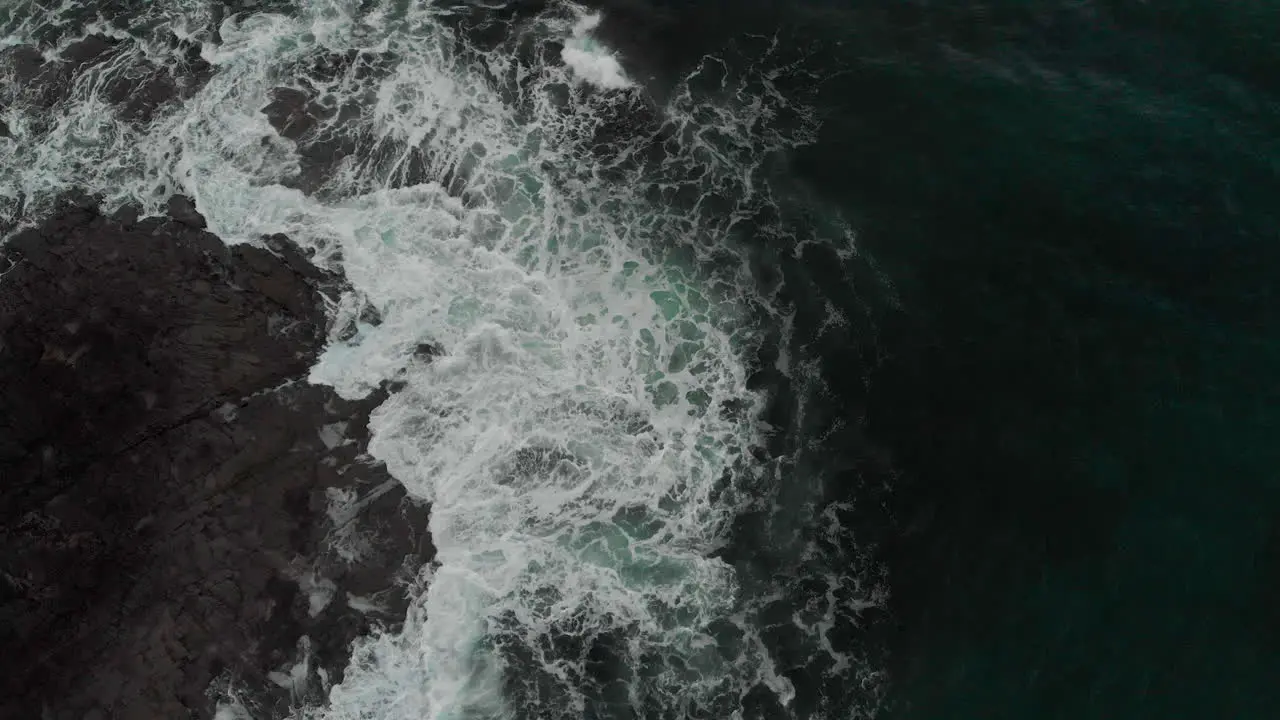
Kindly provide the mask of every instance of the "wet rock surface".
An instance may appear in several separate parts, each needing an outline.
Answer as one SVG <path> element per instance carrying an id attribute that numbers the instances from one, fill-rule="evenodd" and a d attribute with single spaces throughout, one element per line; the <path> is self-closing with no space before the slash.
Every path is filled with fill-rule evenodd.
<path id="1" fill-rule="evenodd" d="M 284 185 L 324 197 L 333 189 L 326 185 L 346 163 L 366 170 L 355 175 L 372 177 L 379 186 L 404 187 L 422 183 L 427 176 L 426 155 L 422 147 L 389 137 L 379 137 L 370 132 L 370 115 L 377 107 L 376 86 L 395 67 L 395 58 L 388 52 L 353 51 L 317 54 L 295 67 L 296 81 L 294 85 L 273 87 L 261 111 L 279 136 L 291 142 L 298 159 L 298 173 L 283 180 Z M 371 190 L 375 185 L 362 186 L 345 190 Z"/>
<path id="2" fill-rule="evenodd" d="M 385 390 L 353 403 L 304 379 L 327 337 L 323 293 L 335 298 L 344 281 L 309 264 L 299 248 L 282 235 L 266 239 L 263 247 L 223 245 L 184 197 L 169 203 L 175 217 L 140 218 L 129 207 L 107 218 L 89 201 L 73 202 L 38 227 L 21 232 L 0 249 L 0 497 L 0 641 L 11 669 L 0 675 L 0 717 L 211 718 L 218 687 L 236 687 L 254 701 L 258 717 L 279 716 L 297 703 L 322 699 L 326 686 L 341 679 L 353 639 L 377 625 L 394 625 L 406 609 L 402 580 L 433 555 L 425 514 L 366 452 L 368 413 L 385 399 Z"/>
<path id="3" fill-rule="evenodd" d="M 90 93 L 97 93 L 115 108 L 120 117 L 129 122 L 149 123 L 160 108 L 171 101 L 184 99 L 194 94 L 211 76 L 212 68 L 201 56 L 201 43 L 167 33 L 162 38 L 168 49 L 166 61 L 161 64 L 133 52 L 128 44 L 118 39 L 100 34 L 91 34 L 73 42 L 49 58 L 40 49 L 25 44 L 0 51 L 0 65 L 13 83 L 12 88 L 4 93 L 7 101 L 49 108 Z"/>

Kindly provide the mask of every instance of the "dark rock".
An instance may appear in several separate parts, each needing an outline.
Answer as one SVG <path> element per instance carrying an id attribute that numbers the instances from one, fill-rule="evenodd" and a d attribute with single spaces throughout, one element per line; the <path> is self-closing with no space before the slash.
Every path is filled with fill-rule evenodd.
<path id="1" fill-rule="evenodd" d="M 127 120 L 149 122 L 160 108 L 180 94 L 178 86 L 173 77 L 164 72 L 150 71 L 139 80 L 115 78 L 105 86 L 107 97 L 119 110 L 121 116 Z"/>
<path id="2" fill-rule="evenodd" d="M 136 225 L 141 215 L 141 207 L 135 203 L 128 203 L 119 208 L 112 216 L 115 221 L 127 228 Z"/>
<path id="3" fill-rule="evenodd" d="M 14 88 L 19 94 L 14 98 L 39 107 L 50 108 L 67 100 L 76 76 L 93 67 L 102 65 L 113 59 L 120 44 L 117 40 L 94 34 L 87 36 L 69 45 L 53 60 L 47 61 L 39 49 L 28 46 L 20 46 L 7 51 L 7 68 L 18 85 Z"/>
<path id="4" fill-rule="evenodd" d="M 172 101 L 191 97 L 212 75 L 213 69 L 201 56 L 201 45 L 188 39 L 180 38 L 169 31 L 165 40 L 171 54 L 164 63 L 143 62 L 125 72 L 109 74 L 104 89 L 107 97 L 118 109 L 125 120 L 145 123 L 150 121 L 159 109 Z"/>
<path id="5" fill-rule="evenodd" d="M 343 279 L 307 265 L 297 246 L 281 235 L 270 238 L 267 248 L 223 246 L 215 236 L 174 220 L 137 217 L 130 209 L 106 218 L 87 197 L 72 197 L 40 225 L 17 234 L 0 253 L 0 505 L 0 642 L 10 669 L 0 675 L 0 717 L 211 717 L 214 707 L 207 691 L 215 680 L 250 689 L 259 705 L 278 716 L 296 699 L 268 679 L 308 654 L 312 671 L 304 698 L 323 700 L 318 670 L 340 679 L 352 640 L 374 624 L 399 622 L 408 602 L 394 577 L 432 557 L 424 507 L 407 501 L 402 488 L 366 456 L 368 414 L 386 398 L 386 389 L 355 403 L 303 380 L 325 342 L 327 321 L 319 292 L 341 289 Z M 349 565 L 328 541 L 360 527 L 378 543 Z M 345 497 L 364 510 L 335 526 L 327 511 L 334 497 Z M 383 612 L 367 616 L 352 607 L 351 597 L 378 594 Z"/>
<path id="6" fill-rule="evenodd" d="M 297 80 L 295 86 L 280 86 L 270 90 L 270 100 L 261 110 L 279 136 L 294 142 L 300 163 L 298 176 L 288 179 L 285 184 L 311 194 L 324 194 L 326 182 L 341 163 L 355 161 L 360 167 L 359 176 L 367 177 L 380 186 L 403 187 L 422 183 L 428 176 L 429 163 L 424 150 L 394 138 L 377 137 L 366 128 L 365 114 L 376 105 L 376 79 L 385 76 L 396 66 L 393 54 L 361 51 L 318 55 L 296 68 Z M 364 90 L 346 91 L 340 96 L 326 90 L 342 78 Z"/>
<path id="7" fill-rule="evenodd" d="M 429 361 L 441 354 L 442 350 L 436 345 L 424 342 L 417 345 L 414 352 L 414 356 L 419 359 L 425 361 Z"/>
<path id="8" fill-rule="evenodd" d="M 360 321 L 376 327 L 382 324 L 382 317 L 380 312 L 377 307 L 369 303 L 365 303 L 361 308 L 359 315 Z"/>
<path id="9" fill-rule="evenodd" d="M 325 273 L 310 263 L 308 259 L 299 246 L 286 236 L 282 234 L 275 234 L 263 238 L 264 244 L 276 255 L 284 261 L 292 271 L 310 280 L 319 281 L 324 278 Z"/>
<path id="10" fill-rule="evenodd" d="M 17 46 L 0 52 L 0 77 L 7 81 L 8 88 L 0 96 L 7 100 L 41 108 L 50 108 L 66 101 L 77 78 L 91 72 L 98 73 L 93 82 L 106 100 L 116 107 L 121 117 L 127 121 L 148 123 L 160 108 L 173 101 L 190 97 L 211 77 L 213 69 L 202 57 L 199 43 L 177 37 L 170 32 L 163 38 L 168 49 L 167 57 L 125 59 L 122 53 L 128 41 L 99 34 L 90 34 L 68 45 L 50 62 L 37 46 Z"/>
<path id="11" fill-rule="evenodd" d="M 7 124 L 7 123 L 0 119 L 0 137 L 11 138 L 13 137 Z"/>
<path id="12" fill-rule="evenodd" d="M 153 234 L 160 231 L 159 229 L 174 222 L 166 218 L 158 217 L 147 217 L 138 220 L 134 229 L 137 232 L 144 234 Z"/>
<path id="13" fill-rule="evenodd" d="M 347 342 L 353 340 L 360 332 L 360 323 L 375 327 L 382 323 L 382 317 L 380 311 L 365 296 L 357 296 L 358 308 L 355 313 L 346 315 L 342 325 L 337 327 L 332 335 L 338 342 Z"/>
<path id="14" fill-rule="evenodd" d="M 349 321 L 336 330 L 335 335 L 335 339 L 340 342 L 348 342 L 354 339 L 359 333 L 359 329 L 357 323 L 353 321 Z"/>
<path id="15" fill-rule="evenodd" d="M 293 140 L 299 140 L 315 128 L 319 121 L 318 115 L 321 110 L 317 105 L 309 102 L 308 94 L 302 90 L 286 87 L 277 87 L 270 90 L 271 102 L 262 109 L 268 120 L 281 136 Z"/>
<path id="16" fill-rule="evenodd" d="M 57 205 L 66 211 L 78 211 L 92 216 L 98 214 L 100 199 L 80 189 L 74 189 L 62 194 L 57 200 Z"/>
<path id="17" fill-rule="evenodd" d="M 391 393 L 400 392 L 406 388 L 408 384 L 407 382 L 400 380 L 388 380 L 382 382 L 381 389 L 386 392 Z"/>
<path id="18" fill-rule="evenodd" d="M 170 49 L 175 51 L 178 58 L 186 64 L 195 65 L 202 62 L 201 53 L 201 44 L 191 39 L 180 37 L 172 32 L 167 32 L 166 43 Z"/>
<path id="19" fill-rule="evenodd" d="M 167 200 L 166 211 L 169 217 L 189 227 L 196 229 L 203 229 L 207 227 L 206 219 L 196 210 L 194 203 L 191 199 L 181 195 L 173 195 Z"/>

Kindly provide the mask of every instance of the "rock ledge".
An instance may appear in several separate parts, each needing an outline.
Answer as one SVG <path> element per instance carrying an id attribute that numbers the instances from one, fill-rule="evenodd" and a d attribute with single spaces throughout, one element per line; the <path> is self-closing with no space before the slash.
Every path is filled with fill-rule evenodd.
<path id="1" fill-rule="evenodd" d="M 215 688 L 230 684 L 245 691 L 264 715 L 282 715 L 291 705 L 322 700 L 326 685 L 341 680 L 353 639 L 376 624 L 393 625 L 403 617 L 406 599 L 399 582 L 434 554 L 426 529 L 427 508 L 410 502 L 382 466 L 365 455 L 368 415 L 387 395 L 350 403 L 304 379 L 328 337 L 322 292 L 334 297 L 345 288 L 343 278 L 318 270 L 289 239 L 275 235 L 262 247 L 223 245 L 186 198 L 173 198 L 167 216 L 138 219 L 134 210 L 107 217 L 90 201 L 71 201 L 37 227 L 18 232 L 0 251 L 0 454 L 0 642 L 12 668 L 0 678 L 0 717 L 65 718 L 212 718 Z M 360 537 L 358 561 L 338 556 L 329 540 Z M 305 660 L 301 684 L 288 679 Z"/>

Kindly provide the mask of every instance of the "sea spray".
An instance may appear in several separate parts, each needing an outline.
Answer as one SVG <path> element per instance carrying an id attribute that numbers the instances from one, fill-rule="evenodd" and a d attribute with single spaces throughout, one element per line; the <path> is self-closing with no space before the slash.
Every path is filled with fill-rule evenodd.
<path id="1" fill-rule="evenodd" d="M 215 71 L 199 92 L 142 126 L 112 116 L 90 76 L 81 77 L 45 127 L 21 127 L 25 140 L 2 175 L 4 193 L 45 201 L 65 187 L 86 187 L 114 205 L 135 201 L 153 209 L 171 191 L 192 195 L 214 231 L 231 242 L 255 242 L 263 234 L 284 232 L 314 252 L 317 263 L 341 265 L 358 293 L 382 318 L 332 345 L 311 376 L 354 398 L 393 378 L 402 389 L 373 414 L 371 451 L 412 494 L 433 503 L 431 530 L 438 552 L 401 631 L 363 641 L 328 706 L 302 712 L 330 718 L 675 717 L 740 715 L 744 697 L 763 688 L 784 707 L 795 696 L 755 625 L 757 610 L 777 597 L 746 595 L 734 568 L 719 558 L 736 516 L 769 500 L 743 490 L 765 477 L 751 450 L 766 442 L 759 395 L 746 385 L 761 325 L 785 317 L 756 292 L 737 233 L 773 202 L 757 171 L 770 154 L 812 137 L 813 120 L 772 85 L 776 71 L 764 72 L 776 42 L 732 76 L 709 57 L 657 108 L 592 34 L 595 16 L 566 4 L 522 20 L 521 32 L 563 52 L 524 52 L 514 45 L 479 46 L 456 21 L 460 8 L 431 4 L 329 2 L 304 3 L 294 15 L 263 13 L 227 17 L 202 55 Z M 282 85 L 356 112 L 321 117 L 315 130 L 292 140 L 278 134 L 262 112 Z M 353 148 L 310 193 L 295 182 L 309 148 L 346 133 Z M 310 73 L 318 57 L 346 57 L 352 50 L 388 58 L 389 67 L 375 73 Z M 147 11 L 153 25 L 198 26 L 202 10 L 158 3 Z M 428 363 L 414 358 L 413 349 L 426 341 L 445 350 Z M 144 55 L 153 48 L 128 41 L 120 52 Z"/>

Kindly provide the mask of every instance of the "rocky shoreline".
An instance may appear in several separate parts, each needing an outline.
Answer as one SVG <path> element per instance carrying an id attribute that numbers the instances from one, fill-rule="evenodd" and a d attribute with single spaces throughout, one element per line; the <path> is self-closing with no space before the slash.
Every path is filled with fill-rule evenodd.
<path id="1" fill-rule="evenodd" d="M 6 648 L 11 670 L 0 679 L 0 717 L 137 718 L 213 717 L 219 688 L 236 687 L 257 709 L 255 717 L 282 716 L 292 707 L 323 700 L 326 688 L 341 679 L 353 640 L 376 626 L 395 626 L 407 610 L 404 584 L 434 553 L 426 529 L 428 508 L 410 501 L 384 468 L 366 455 L 368 414 L 386 398 L 386 388 L 357 403 L 341 400 L 331 388 L 308 384 L 305 376 L 329 337 L 326 302 L 345 290 L 344 279 L 311 266 L 301 249 L 282 235 L 264 239 L 263 246 L 227 246 L 204 228 L 204 220 L 186 198 L 174 197 L 165 217 L 142 218 L 128 208 L 107 217 L 89 199 L 71 199 L 38 226 L 18 232 L 0 250 L 0 537 L 0 646 Z"/>

